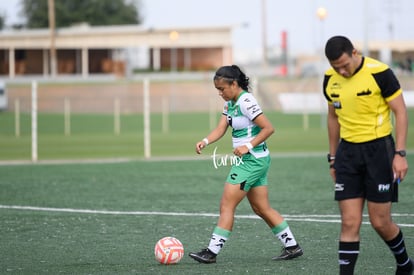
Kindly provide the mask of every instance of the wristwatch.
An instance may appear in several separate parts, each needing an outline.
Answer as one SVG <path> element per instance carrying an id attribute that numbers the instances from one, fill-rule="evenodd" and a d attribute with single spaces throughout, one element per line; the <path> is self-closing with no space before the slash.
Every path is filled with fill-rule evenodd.
<path id="1" fill-rule="evenodd" d="M 406 157 L 406 151 L 404 150 L 399 150 L 395 151 L 395 154 L 397 154 L 402 157 Z"/>
<path id="2" fill-rule="evenodd" d="M 329 153 L 328 152 L 327 157 L 328 162 L 332 162 L 331 161 L 335 160 L 335 156 L 333 156 Z"/>

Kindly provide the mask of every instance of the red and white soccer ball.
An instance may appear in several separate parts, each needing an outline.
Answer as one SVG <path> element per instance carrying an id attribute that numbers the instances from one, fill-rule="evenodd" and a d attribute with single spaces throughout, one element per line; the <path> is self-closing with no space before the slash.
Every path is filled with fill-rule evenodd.
<path id="1" fill-rule="evenodd" d="M 154 252 L 156 260 L 162 264 L 168 265 L 171 264 L 175 264 L 179 262 L 182 258 L 184 254 L 184 249 L 182 243 L 177 239 L 173 237 L 164 237 L 157 242 L 154 249 Z"/>

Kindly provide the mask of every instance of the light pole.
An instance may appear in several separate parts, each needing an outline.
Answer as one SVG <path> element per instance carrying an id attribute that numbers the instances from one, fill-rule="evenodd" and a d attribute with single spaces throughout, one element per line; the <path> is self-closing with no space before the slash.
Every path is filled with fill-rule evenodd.
<path id="1" fill-rule="evenodd" d="M 175 77 L 171 77 L 170 84 L 170 96 L 171 100 L 169 102 L 168 100 L 163 103 L 163 132 L 166 132 L 165 133 L 169 131 L 169 119 L 168 114 L 170 110 L 169 105 L 171 109 L 175 110 L 176 101 L 175 82 Z M 171 41 L 170 54 L 170 73 L 172 74 L 177 71 L 177 47 L 176 42 L 179 38 L 179 32 L 174 30 L 169 33 L 169 40 Z"/>
<path id="2" fill-rule="evenodd" d="M 327 10 L 323 7 L 319 7 L 316 12 L 316 14 L 321 23 L 320 26 L 320 32 L 321 48 L 323 48 L 324 34 L 324 21 L 326 18 L 328 14 L 327 15 Z M 322 50 L 323 52 L 323 49 Z"/>
<path id="3" fill-rule="evenodd" d="M 267 25 L 266 6 L 266 0 L 262 0 L 261 2 L 261 6 L 262 30 L 262 67 L 266 69 L 268 65 L 267 52 Z"/>
<path id="4" fill-rule="evenodd" d="M 364 12 L 364 24 L 363 47 L 363 54 L 364 56 L 368 56 L 369 55 L 368 40 L 368 33 L 369 29 L 368 26 L 370 18 L 369 17 L 369 7 L 368 0 L 364 0 L 363 10 Z"/>
<path id="5" fill-rule="evenodd" d="M 51 73 L 52 77 L 55 77 L 57 73 L 57 58 L 55 42 L 55 5 L 54 0 L 48 0 L 48 17 L 49 21 L 50 39 L 50 57 Z"/>
<path id="6" fill-rule="evenodd" d="M 324 82 L 323 81 L 324 75 L 324 21 L 328 15 L 327 10 L 323 7 L 319 7 L 316 12 L 316 14 L 320 22 L 321 22 L 320 27 L 320 62 L 319 67 L 320 83 Z M 321 117 L 320 126 L 322 128 L 324 128 L 326 120 L 324 114 L 323 116 L 324 110 L 323 112 L 324 100 L 321 94 L 320 96 L 321 100 L 320 105 L 320 119 Z"/>
<path id="7" fill-rule="evenodd" d="M 169 38 L 172 43 L 171 47 L 170 66 L 171 72 L 176 71 L 177 69 L 177 49 L 175 43 L 178 39 L 179 37 L 179 33 L 176 31 L 171 31 L 169 34 Z"/>

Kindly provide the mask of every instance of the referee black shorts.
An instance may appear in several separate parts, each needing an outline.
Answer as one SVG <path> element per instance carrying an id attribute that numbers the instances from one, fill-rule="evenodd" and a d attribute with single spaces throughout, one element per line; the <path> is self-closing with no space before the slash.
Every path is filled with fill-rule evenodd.
<path id="1" fill-rule="evenodd" d="M 351 143 L 344 140 L 341 140 L 336 153 L 334 167 L 336 171 L 335 196 L 335 200 L 342 200 L 361 197 L 373 202 L 398 202 L 398 185 L 394 181 L 394 177 L 392 167 L 395 149 L 394 138 L 390 135 L 372 141 L 361 143 Z"/>

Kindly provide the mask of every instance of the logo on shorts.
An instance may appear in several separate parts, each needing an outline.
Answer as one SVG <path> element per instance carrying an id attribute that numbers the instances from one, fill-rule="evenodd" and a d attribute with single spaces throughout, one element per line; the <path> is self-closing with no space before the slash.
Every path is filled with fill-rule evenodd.
<path id="1" fill-rule="evenodd" d="M 335 191 L 344 191 L 344 184 L 336 183 L 335 184 Z"/>
<path id="2" fill-rule="evenodd" d="M 382 193 L 387 192 L 391 191 L 390 190 L 390 184 L 379 184 L 378 187 L 378 192 Z"/>

